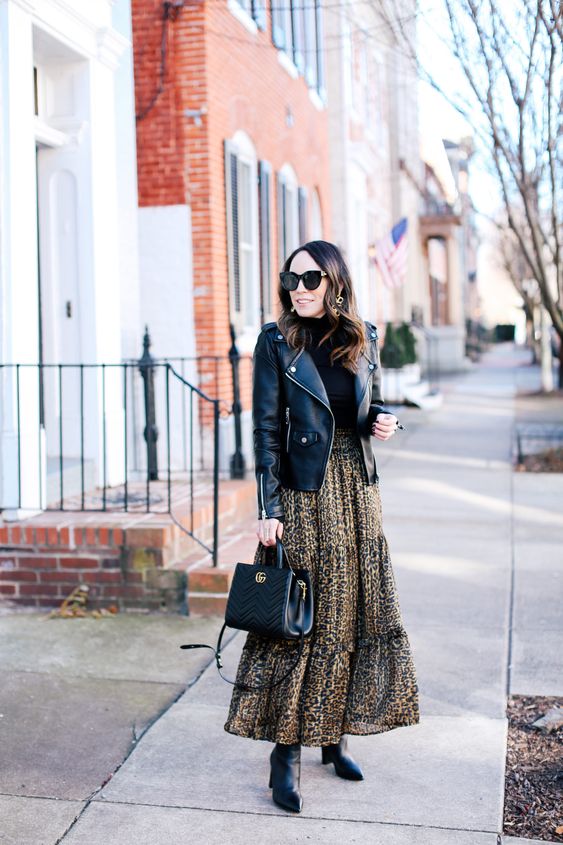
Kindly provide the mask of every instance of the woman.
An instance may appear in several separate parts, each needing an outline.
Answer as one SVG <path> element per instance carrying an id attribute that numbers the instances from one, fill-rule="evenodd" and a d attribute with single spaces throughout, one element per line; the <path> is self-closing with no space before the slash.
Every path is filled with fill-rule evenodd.
<path id="1" fill-rule="evenodd" d="M 363 780 L 361 768 L 348 753 L 346 734 L 374 734 L 419 721 L 417 680 L 408 637 L 403 626 L 387 543 L 383 531 L 378 475 L 370 437 L 386 442 L 401 424 L 382 404 L 376 327 L 360 318 L 348 268 L 337 246 L 319 239 L 300 246 L 284 261 L 278 292 L 281 304 L 280 319 L 263 326 L 254 351 L 253 390 L 254 446 L 258 504 L 258 544 L 253 563 L 261 562 L 266 550 L 282 538 L 290 563 L 310 571 L 315 603 L 315 623 L 297 666 L 281 684 L 261 691 L 233 690 L 225 731 L 238 735 L 276 743 L 270 757 L 273 801 L 285 808 L 300 813 L 300 746 L 322 746 L 322 763 L 333 763 L 336 774 L 346 779 Z M 297 641 L 269 639 L 250 632 L 247 636 L 237 671 L 236 682 L 258 687 L 280 677 L 295 660 Z"/>

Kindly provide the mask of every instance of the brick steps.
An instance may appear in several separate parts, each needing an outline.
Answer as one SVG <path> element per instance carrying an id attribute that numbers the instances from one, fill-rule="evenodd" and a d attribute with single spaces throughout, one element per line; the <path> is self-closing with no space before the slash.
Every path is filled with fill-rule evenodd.
<path id="1" fill-rule="evenodd" d="M 209 555 L 205 558 L 193 556 L 175 565 L 182 567 L 187 574 L 187 600 L 189 615 L 205 615 L 213 613 L 224 614 L 233 573 L 237 561 L 252 563 L 258 540 L 254 529 L 241 531 L 236 526 L 222 536 L 218 557 L 218 564 L 216 568 L 209 564 Z M 244 524 L 251 524 L 251 516 Z"/>
<path id="2" fill-rule="evenodd" d="M 196 585 L 193 612 L 222 613 L 230 582 L 219 579 L 217 575 L 238 559 L 245 560 L 253 552 L 247 529 L 255 515 L 255 479 L 249 476 L 246 480 L 225 480 L 220 482 L 219 511 L 219 566 L 214 571 L 210 564 L 210 555 L 166 514 L 45 512 L 20 523 L 0 523 L 0 600 L 40 607 L 57 607 L 74 587 L 86 582 L 90 588 L 88 605 L 90 609 L 115 605 L 122 609 L 154 609 L 171 612 L 190 612 L 188 584 L 193 569 L 201 570 L 202 581 L 191 580 Z M 193 524 L 199 538 L 210 545 L 213 537 L 212 498 L 203 496 L 194 506 Z M 181 525 L 191 527 L 190 513 L 181 515 Z M 211 570 L 206 587 L 206 570 Z"/>

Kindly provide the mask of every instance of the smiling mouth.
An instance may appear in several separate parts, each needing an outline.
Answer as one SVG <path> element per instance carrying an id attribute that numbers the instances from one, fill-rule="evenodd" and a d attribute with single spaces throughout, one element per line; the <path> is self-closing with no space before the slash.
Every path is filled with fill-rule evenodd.
<path id="1" fill-rule="evenodd" d="M 313 301 L 314 300 L 310 299 L 303 300 L 298 299 L 296 300 L 298 304 L 306 304 Z"/>

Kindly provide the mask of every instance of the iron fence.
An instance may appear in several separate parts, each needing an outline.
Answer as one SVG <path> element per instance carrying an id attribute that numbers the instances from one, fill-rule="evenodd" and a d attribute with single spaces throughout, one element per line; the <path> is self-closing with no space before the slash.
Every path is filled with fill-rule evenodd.
<path id="1" fill-rule="evenodd" d="M 563 447 L 563 425 L 555 423 L 522 423 L 516 425 L 515 430 L 516 451 L 517 463 L 522 464 L 525 458 L 542 453 L 547 450 L 551 450 Z"/>
<path id="2" fill-rule="evenodd" d="M 0 511 L 122 512 L 168 513 L 174 522 L 217 560 L 219 460 L 219 413 L 229 414 L 232 410 L 218 398 L 211 397 L 187 379 L 181 370 L 188 367 L 188 359 L 181 359 L 178 369 L 168 360 L 141 361 L 113 364 L 32 363 L 0 364 L 0 387 L 3 400 L 0 415 L 3 442 Z M 195 533 L 194 503 L 198 495 L 213 500 L 213 538 L 211 546 Z M 152 385 L 150 402 L 146 387 L 148 380 Z M 146 416 L 150 405 L 152 421 Z"/>

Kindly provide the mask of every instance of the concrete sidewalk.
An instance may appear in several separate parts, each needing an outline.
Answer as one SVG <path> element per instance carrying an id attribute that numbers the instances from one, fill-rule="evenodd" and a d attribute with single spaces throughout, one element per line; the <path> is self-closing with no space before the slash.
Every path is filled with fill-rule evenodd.
<path id="1" fill-rule="evenodd" d="M 303 748 L 302 787 L 304 810 L 295 817 L 274 806 L 267 784 L 269 744 L 233 737 L 222 730 L 231 690 L 207 664 L 209 652 L 181 652 L 178 645 L 189 640 L 213 642 L 221 621 L 155 616 L 122 616 L 114 619 L 42 621 L 38 614 L 21 612 L 0 616 L 0 669 L 5 680 L 0 695 L 0 842 L 21 845 L 155 845 L 180 842 L 229 843 L 376 843 L 387 845 L 488 845 L 529 842 L 501 836 L 508 693 L 563 695 L 560 610 L 563 593 L 561 562 L 563 475 L 514 474 L 511 467 L 512 430 L 519 407 L 515 392 L 539 387 L 539 370 L 525 366 L 529 354 L 506 344 L 493 348 L 470 373 L 443 381 L 444 405 L 436 412 L 400 409 L 406 429 L 386 444 L 377 443 L 385 533 L 389 542 L 405 626 L 411 640 L 420 688 L 421 724 L 369 737 L 350 737 L 350 747 L 365 771 L 365 780 L 357 784 L 336 779 L 331 767 L 321 767 L 319 749 Z M 236 634 L 225 652 L 226 673 L 233 675 L 245 635 Z"/>

